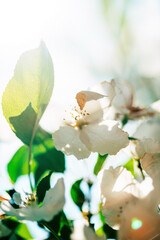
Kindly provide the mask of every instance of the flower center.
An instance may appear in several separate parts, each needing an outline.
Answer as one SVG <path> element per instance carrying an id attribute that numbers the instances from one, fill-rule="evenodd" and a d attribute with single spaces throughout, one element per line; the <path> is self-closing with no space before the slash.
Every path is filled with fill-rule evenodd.
<path id="1" fill-rule="evenodd" d="M 81 129 L 82 127 L 83 126 L 88 124 L 86 117 L 90 115 L 87 111 L 86 109 L 81 110 L 78 106 L 73 106 L 75 107 L 72 107 L 70 112 L 69 113 L 69 119 L 71 119 L 70 123 L 68 123 L 67 122 L 68 122 L 67 119 L 68 118 L 65 118 L 63 119 L 66 123 L 66 124 L 71 126 L 75 128 L 77 127 L 77 128 Z M 66 110 L 65 112 L 67 112 Z"/>

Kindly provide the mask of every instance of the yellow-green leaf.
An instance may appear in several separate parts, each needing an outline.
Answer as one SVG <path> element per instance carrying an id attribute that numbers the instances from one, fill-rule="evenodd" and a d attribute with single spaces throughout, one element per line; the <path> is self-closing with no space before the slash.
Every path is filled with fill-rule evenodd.
<path id="1" fill-rule="evenodd" d="M 13 78 L 9 82 L 3 94 L 2 101 L 2 105 L 3 113 L 11 128 L 15 133 L 25 144 L 29 145 L 32 137 L 41 117 L 45 110 L 49 102 L 52 93 L 54 80 L 53 65 L 51 57 L 44 43 L 42 42 L 39 47 L 39 48 L 23 53 L 17 63 L 15 69 Z"/>

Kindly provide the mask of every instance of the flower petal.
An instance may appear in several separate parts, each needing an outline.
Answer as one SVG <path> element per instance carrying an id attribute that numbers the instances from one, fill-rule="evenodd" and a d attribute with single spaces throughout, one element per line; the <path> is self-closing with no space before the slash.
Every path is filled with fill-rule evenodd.
<path id="1" fill-rule="evenodd" d="M 5 214 L 9 216 L 13 216 L 20 220 L 40 221 L 41 220 L 49 221 L 62 209 L 65 202 L 64 193 L 64 184 L 62 179 L 59 179 L 54 188 L 52 188 L 48 191 L 47 191 L 44 199 L 43 204 L 40 208 L 37 203 L 33 203 L 30 205 L 25 206 L 17 209 L 13 208 L 8 201 L 3 201 L 0 206 L 2 210 Z"/>
<path id="2" fill-rule="evenodd" d="M 141 165 L 142 167 L 151 178 L 152 176 L 152 179 L 160 182 L 160 153 L 156 153 L 158 154 L 145 154 L 143 158 L 141 160 Z"/>
<path id="3" fill-rule="evenodd" d="M 80 136 L 81 141 L 84 143 L 91 152 L 97 152 L 103 155 L 108 153 L 113 155 L 115 154 L 121 149 L 127 146 L 129 142 L 128 138 L 128 134 L 120 129 L 117 122 L 115 121 L 106 120 L 98 124 L 90 124 L 83 127 Z"/>
<path id="4" fill-rule="evenodd" d="M 154 102 L 150 105 L 150 108 L 157 112 L 160 112 L 160 100 L 158 100 Z"/>
<path id="5" fill-rule="evenodd" d="M 89 157 L 90 153 L 90 152 L 82 142 L 79 137 L 80 133 L 80 131 L 79 129 L 75 127 L 65 126 L 61 126 L 57 131 L 53 133 L 53 137 L 54 143 L 56 148 L 61 151 L 65 154 L 68 155 L 72 155 L 72 154 L 78 158 L 79 159 L 83 159 Z"/>
<path id="6" fill-rule="evenodd" d="M 78 92 L 76 96 L 76 99 L 79 106 L 82 111 L 85 105 L 87 101 L 88 102 L 92 100 L 97 100 L 103 97 L 104 97 L 104 96 L 98 93 L 90 91 L 80 91 L 82 92 Z"/>
<path id="7" fill-rule="evenodd" d="M 119 240 L 126 240 L 130 239 L 131 240 L 136 240 L 156 239 L 158 240 L 160 235 L 160 231 L 159 227 L 160 223 L 160 217 L 158 213 L 159 212 L 154 212 L 152 208 L 148 207 L 146 202 L 144 198 L 144 200 L 139 200 L 137 199 L 132 205 L 128 205 L 126 209 L 122 219 L 118 237 Z M 154 237 L 158 236 L 158 238 Z"/>
<path id="8" fill-rule="evenodd" d="M 28 206 L 16 209 L 12 207 L 8 201 L 3 201 L 0 206 L 2 210 L 6 215 L 15 217 L 20 220 L 26 220 L 35 221 L 40 220 L 37 217 L 37 211 L 39 208 L 37 204 L 36 204 L 33 206 Z"/>
<path id="9" fill-rule="evenodd" d="M 64 182 L 62 178 L 58 180 L 55 186 L 47 191 L 43 201 L 43 205 L 39 208 L 39 215 L 43 220 L 48 221 L 52 220 L 52 219 L 58 212 L 62 210 L 65 203 L 65 198 L 64 193 L 65 191 L 64 186 Z M 43 219 L 42 217 L 43 215 Z"/>
<path id="10" fill-rule="evenodd" d="M 136 130 L 133 135 L 133 137 L 140 139 L 145 138 L 151 138 L 155 140 L 155 141 L 159 141 L 160 143 L 160 126 L 159 128 L 160 123 L 160 119 L 158 118 L 150 118 L 152 119 L 141 121 L 141 122 L 138 126 Z"/>
<path id="11" fill-rule="evenodd" d="M 108 97 L 95 92 L 87 91 L 80 91 L 76 96 L 77 102 L 80 108 L 80 110 L 83 110 L 83 117 L 84 121 L 89 123 L 90 122 L 100 121 L 103 119 L 104 113 L 108 112 L 111 103 L 112 97 L 111 99 Z"/>
<path id="12" fill-rule="evenodd" d="M 135 140 L 131 140 L 129 144 L 125 150 L 125 152 L 127 152 L 131 157 L 135 159 L 139 159 L 143 157 L 145 153 L 151 153 L 149 154 L 159 153 L 160 151 L 160 143 L 154 140 L 155 139 L 147 138 L 142 138 L 144 139 Z"/>
<path id="13" fill-rule="evenodd" d="M 127 112 L 131 107 L 133 103 L 133 90 L 130 84 L 126 82 L 120 83 L 114 80 L 112 80 L 112 83 L 115 88 L 116 94 L 116 95 L 113 101 L 113 104 L 116 108 L 118 110 L 121 112 L 127 113 Z"/>
<path id="14" fill-rule="evenodd" d="M 109 170 L 105 170 L 101 172 L 100 172 L 99 176 L 100 188 L 102 204 L 102 212 L 105 217 L 106 222 L 112 227 L 116 229 L 118 229 L 120 225 L 121 221 L 121 217 L 127 205 L 131 204 L 134 198 L 134 196 L 139 196 L 139 192 L 137 188 L 137 184 L 138 184 L 133 178 L 133 177 L 129 171 L 122 167 L 119 167 L 115 169 L 111 168 Z"/>
<path id="15" fill-rule="evenodd" d="M 102 212 L 105 217 L 105 221 L 114 228 L 119 229 L 119 240 L 126 240 L 130 239 L 132 240 L 137 239 L 141 240 L 150 239 L 160 232 L 159 227 L 160 221 L 160 217 L 157 210 L 156 203 L 151 197 L 155 197 L 152 182 L 152 181 L 149 177 L 140 184 L 134 179 L 130 172 L 122 167 L 119 167 L 115 169 L 111 168 L 100 173 L 100 181 L 102 205 Z"/>
<path id="16" fill-rule="evenodd" d="M 106 97 L 107 97 L 110 102 L 110 104 L 115 96 L 115 88 L 113 82 L 112 83 L 113 79 L 111 82 L 104 81 L 98 84 L 91 88 L 92 89 L 90 90 L 98 93 Z"/>

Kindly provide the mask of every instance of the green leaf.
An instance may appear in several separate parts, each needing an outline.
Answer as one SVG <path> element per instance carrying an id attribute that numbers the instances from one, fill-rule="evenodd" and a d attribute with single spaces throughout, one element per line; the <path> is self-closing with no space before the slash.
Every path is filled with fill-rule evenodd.
<path id="1" fill-rule="evenodd" d="M 83 179 L 79 179 L 81 180 L 78 180 L 72 185 L 70 193 L 71 193 L 71 196 L 74 202 L 80 209 L 81 210 L 82 210 L 82 206 L 85 200 L 85 198 L 84 194 L 80 188 L 80 185 Z"/>
<path id="2" fill-rule="evenodd" d="M 34 158 L 37 164 L 37 167 L 35 171 L 35 179 L 36 185 L 40 179 L 46 172 L 50 171 L 55 172 L 59 172 L 63 173 L 65 169 L 65 158 L 63 153 L 57 150 L 54 146 L 53 140 L 52 139 L 52 135 L 40 127 L 38 127 L 35 136 L 33 143 L 33 152 Z"/>
<path id="3" fill-rule="evenodd" d="M 24 238 L 22 238 L 19 236 L 13 233 L 12 234 L 9 238 L 6 239 L 7 240 L 24 240 Z M 5 240 L 5 239 L 4 239 L 4 240 Z"/>
<path id="4" fill-rule="evenodd" d="M 63 173 L 65 169 L 65 161 L 64 154 L 56 149 L 53 144 L 53 143 L 52 139 L 51 139 L 45 142 L 46 144 L 47 145 L 42 145 L 46 147 L 46 152 L 43 152 L 45 153 L 35 155 L 35 159 L 37 163 L 37 166 L 35 174 L 35 179 L 36 183 L 38 182 L 41 177 L 45 172 L 49 170 L 53 172 L 61 172 Z M 48 147 L 49 144 L 49 149 Z"/>
<path id="5" fill-rule="evenodd" d="M 70 240 L 70 235 L 72 232 L 70 226 L 70 224 L 67 218 L 66 217 L 66 216 L 62 210 L 61 214 L 60 223 L 59 233 L 60 233 L 62 238 L 68 240 L 66 239 Z"/>
<path id="6" fill-rule="evenodd" d="M 13 231 L 10 236 L 9 238 L 9 236 L 5 239 L 33 239 L 29 231 L 27 225 L 23 223 L 19 223 L 16 219 L 12 218 L 10 218 L 2 220 L 2 223 L 6 226 Z"/>
<path id="7" fill-rule="evenodd" d="M 124 166 L 124 168 L 128 169 L 127 170 L 131 172 L 134 177 L 136 176 L 135 171 L 135 163 L 134 159 L 130 159 Z"/>
<path id="8" fill-rule="evenodd" d="M 13 78 L 9 82 L 3 94 L 2 101 L 2 105 L 3 113 L 11 128 L 15 132 L 16 136 L 22 140 L 25 144 L 29 145 L 37 127 L 40 119 L 46 108 L 49 102 L 50 98 L 52 94 L 54 78 L 53 70 L 53 66 L 51 57 L 44 43 L 42 42 L 39 48 L 23 53 L 17 63 L 15 69 Z"/>
<path id="9" fill-rule="evenodd" d="M 16 229 L 15 233 L 19 236 L 23 238 L 24 239 L 33 239 L 32 236 L 29 231 L 27 226 L 25 225 L 27 224 L 20 223 Z"/>
<path id="10" fill-rule="evenodd" d="M 44 198 L 46 191 L 49 190 L 50 186 L 50 178 L 52 173 L 51 171 L 48 175 L 41 180 L 37 187 L 37 191 L 38 203 L 42 202 Z"/>
<path id="11" fill-rule="evenodd" d="M 34 173 L 36 180 L 35 178 L 36 183 L 38 182 L 45 173 L 49 171 L 56 172 L 61 172 L 63 173 L 65 169 L 65 158 L 63 153 L 59 151 L 58 152 L 54 146 L 54 145 L 51 134 L 44 130 L 40 127 L 38 127 L 35 136 L 33 143 L 32 152 L 32 167 L 30 171 Z M 15 183 L 19 177 L 28 173 L 28 148 L 25 144 L 24 146 L 20 147 L 14 155 L 8 164 L 7 169 L 12 183 Z"/>
<path id="12" fill-rule="evenodd" d="M 12 218 L 8 218 L 10 219 L 6 219 L 2 220 L 2 223 L 9 228 L 9 229 L 14 230 L 17 228 L 19 224 L 18 221 Z"/>
<path id="13" fill-rule="evenodd" d="M 97 161 L 94 168 L 94 174 L 97 175 L 102 168 L 103 165 L 108 155 L 108 154 L 103 155 L 103 156 L 99 154 L 98 155 Z"/>
<path id="14" fill-rule="evenodd" d="M 37 130 L 35 134 L 34 140 L 33 141 L 33 145 L 38 145 L 42 143 L 47 139 L 51 138 L 52 140 L 52 134 L 51 134 L 39 126 L 38 126 Z"/>
<path id="15" fill-rule="evenodd" d="M 24 175 L 28 173 L 28 147 L 24 145 L 25 146 L 20 147 L 14 155 L 10 161 L 7 166 L 8 173 L 10 178 L 13 184 L 14 183 L 15 183 L 19 176 Z M 32 170 L 34 170 L 36 165 L 35 161 L 32 160 Z"/>

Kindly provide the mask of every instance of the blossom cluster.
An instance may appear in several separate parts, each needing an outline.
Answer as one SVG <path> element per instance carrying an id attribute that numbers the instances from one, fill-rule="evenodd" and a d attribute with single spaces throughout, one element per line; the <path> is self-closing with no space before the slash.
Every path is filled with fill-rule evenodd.
<path id="1" fill-rule="evenodd" d="M 105 81 L 95 86 L 88 90 L 78 92 L 70 108 L 65 110 L 63 118 L 57 130 L 52 135 L 55 148 L 66 155 L 73 155 L 79 160 L 88 158 L 91 153 L 99 153 L 102 157 L 106 155 L 116 155 L 122 151 L 132 158 L 139 174 L 135 174 L 124 165 L 115 167 L 111 166 L 102 168 L 98 175 L 98 189 L 100 200 L 100 208 L 106 224 L 112 228 L 118 230 L 118 240 L 129 240 L 159 239 L 160 235 L 160 217 L 159 213 L 160 195 L 160 147 L 159 122 L 160 101 L 155 102 L 147 108 L 136 106 L 134 102 L 134 96 L 133 91 L 130 85 L 126 83 L 121 84 L 112 79 L 110 82 Z M 42 221 L 50 222 L 63 208 L 65 203 L 65 190 L 64 181 L 61 177 L 57 182 L 55 186 L 47 191 L 42 203 L 38 204 L 37 198 L 36 194 L 31 194 L 27 200 L 22 200 L 20 194 L 16 192 L 9 199 L 1 197 L 1 203 L 0 207 L 3 213 L 2 217 L 12 216 L 19 220 Z M 74 227 L 71 237 L 72 240 L 106 239 L 105 235 L 99 236 L 91 229 L 91 223 L 87 220 L 83 225 L 78 224 L 78 230 Z M 132 121 L 138 124 L 135 131 L 130 137 L 128 129 Z M 10 230 L 4 230 L 6 227 L 2 225 L 0 235 L 4 231 L 10 235 Z"/>

